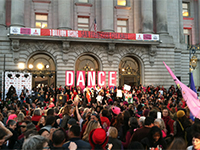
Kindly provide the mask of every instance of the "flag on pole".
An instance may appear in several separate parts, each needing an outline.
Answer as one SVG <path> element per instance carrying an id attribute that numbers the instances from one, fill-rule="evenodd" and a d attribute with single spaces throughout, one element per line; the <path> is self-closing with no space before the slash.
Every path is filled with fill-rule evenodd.
<path id="1" fill-rule="evenodd" d="M 175 76 L 171 70 L 165 63 L 166 62 L 163 62 L 166 68 L 172 77 L 177 86 L 180 90 L 184 99 L 186 102 L 188 107 L 194 116 L 195 117 L 200 119 L 200 102 L 198 98 L 197 97 L 197 93 L 196 93 L 192 90 L 189 88 L 184 84 L 178 80 L 176 76 Z"/>
<path id="2" fill-rule="evenodd" d="M 97 32 L 97 28 L 96 17 L 94 20 L 94 30 L 96 34 Z"/>
<path id="3" fill-rule="evenodd" d="M 191 71 L 190 80 L 190 89 L 193 90 L 196 94 L 197 92 L 195 86 L 194 80 L 193 79 L 193 75 Z M 191 112 L 190 110 L 190 117 L 192 120 L 193 122 L 195 118 Z M 198 96 L 197 97 L 198 99 Z"/>

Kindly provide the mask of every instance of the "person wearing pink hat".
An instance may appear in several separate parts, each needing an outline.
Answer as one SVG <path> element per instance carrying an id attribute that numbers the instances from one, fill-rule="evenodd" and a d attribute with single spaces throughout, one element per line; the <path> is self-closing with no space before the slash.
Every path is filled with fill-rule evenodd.
<path id="1" fill-rule="evenodd" d="M 6 120 L 6 124 L 7 124 L 9 120 L 13 120 L 17 121 L 17 115 L 15 114 L 11 114 L 12 115 L 9 115 L 7 122 Z"/>

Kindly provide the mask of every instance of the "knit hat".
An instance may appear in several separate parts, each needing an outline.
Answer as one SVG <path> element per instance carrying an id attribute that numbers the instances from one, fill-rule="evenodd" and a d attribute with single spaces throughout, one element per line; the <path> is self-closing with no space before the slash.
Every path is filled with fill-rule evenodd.
<path id="1" fill-rule="evenodd" d="M 111 108 L 112 112 L 117 115 L 121 112 L 120 108 L 115 106 Z"/>
<path id="2" fill-rule="evenodd" d="M 104 129 L 100 128 L 96 128 L 98 129 L 94 129 L 90 132 L 89 137 L 89 142 L 93 150 L 95 147 L 99 147 L 98 148 L 100 147 L 105 148 L 105 146 L 106 146 L 108 142 L 108 138 L 106 133 Z"/>
<path id="3" fill-rule="evenodd" d="M 179 110 L 177 113 L 177 118 L 180 118 L 184 116 L 185 114 L 186 113 L 182 110 Z"/>
<path id="4" fill-rule="evenodd" d="M 16 114 L 13 114 L 9 115 L 9 116 L 6 122 L 6 124 L 7 124 L 9 120 L 13 120 L 18 117 L 17 116 Z"/>
<path id="5" fill-rule="evenodd" d="M 101 117 L 100 119 L 101 121 L 102 126 L 104 123 L 104 121 L 107 125 L 108 128 L 110 126 L 110 122 L 108 118 L 106 117 Z"/>

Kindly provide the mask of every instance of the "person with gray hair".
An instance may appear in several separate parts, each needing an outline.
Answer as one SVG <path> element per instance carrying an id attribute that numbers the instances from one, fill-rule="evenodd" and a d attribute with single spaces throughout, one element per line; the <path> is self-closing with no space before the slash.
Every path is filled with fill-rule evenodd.
<path id="1" fill-rule="evenodd" d="M 45 150 L 49 149 L 48 142 L 49 141 L 45 138 L 39 135 L 35 135 L 33 136 L 29 137 L 31 138 L 26 139 L 24 143 L 23 142 L 22 150 L 38 150 L 47 149 Z"/>
<path id="2" fill-rule="evenodd" d="M 154 120 L 154 125 L 160 128 L 161 129 L 163 138 L 167 137 L 166 136 L 167 131 L 164 120 L 162 118 L 158 118 Z"/>
<path id="3" fill-rule="evenodd" d="M 138 123 L 139 127 L 143 127 L 144 125 L 144 124 L 146 117 L 145 116 L 141 116 L 138 121 Z"/>

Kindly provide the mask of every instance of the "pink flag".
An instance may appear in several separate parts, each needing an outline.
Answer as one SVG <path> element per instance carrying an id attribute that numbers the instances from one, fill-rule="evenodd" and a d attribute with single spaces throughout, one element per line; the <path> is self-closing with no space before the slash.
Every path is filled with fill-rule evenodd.
<path id="1" fill-rule="evenodd" d="M 166 62 L 163 62 L 166 68 L 172 77 L 178 88 L 181 90 L 182 94 L 182 95 L 188 106 L 190 110 L 195 117 L 200 119 L 200 102 L 198 98 L 197 99 L 197 94 L 192 90 L 189 88 L 184 84 L 178 80 L 176 76 L 175 76 L 171 70 L 165 63 Z"/>

